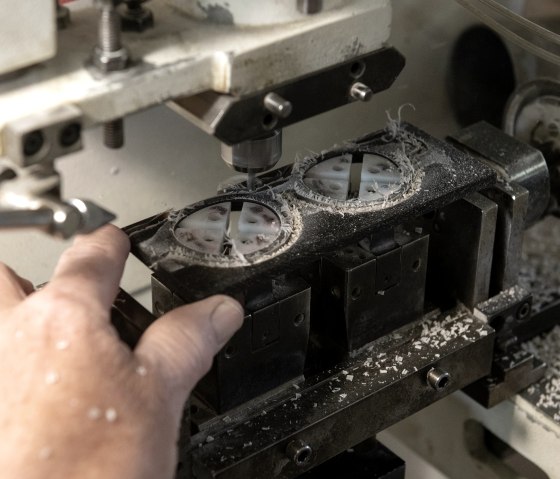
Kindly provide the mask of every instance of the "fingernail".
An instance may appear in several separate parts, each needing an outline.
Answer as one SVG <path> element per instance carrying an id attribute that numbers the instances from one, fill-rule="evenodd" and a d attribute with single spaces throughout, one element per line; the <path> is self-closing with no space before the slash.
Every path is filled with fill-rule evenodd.
<path id="1" fill-rule="evenodd" d="M 226 343 L 242 324 L 244 313 L 243 309 L 237 302 L 232 299 L 227 299 L 220 303 L 214 310 L 210 318 L 218 343 L 222 346 Z"/>

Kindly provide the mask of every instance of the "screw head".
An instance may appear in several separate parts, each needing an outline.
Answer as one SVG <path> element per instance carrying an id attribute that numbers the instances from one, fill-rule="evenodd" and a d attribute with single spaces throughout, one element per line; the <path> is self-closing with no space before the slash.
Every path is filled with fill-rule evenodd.
<path id="1" fill-rule="evenodd" d="M 450 379 L 449 373 L 439 368 L 433 368 L 428 371 L 427 376 L 427 381 L 430 386 L 437 391 L 441 391 L 448 386 Z"/>
<path id="2" fill-rule="evenodd" d="M 297 439 L 289 443 L 286 448 L 286 455 L 295 465 L 299 467 L 303 467 L 307 465 L 310 461 L 313 453 L 313 449 L 308 444 L 301 440 Z"/>
<path id="3" fill-rule="evenodd" d="M 363 101 L 369 101 L 373 95 L 373 92 L 370 87 L 360 82 L 355 82 L 350 89 L 350 96 L 356 100 Z"/>

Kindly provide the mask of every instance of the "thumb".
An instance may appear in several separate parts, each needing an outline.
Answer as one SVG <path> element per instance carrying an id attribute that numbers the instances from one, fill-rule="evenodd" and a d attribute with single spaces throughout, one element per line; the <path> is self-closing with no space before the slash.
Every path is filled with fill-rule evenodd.
<path id="1" fill-rule="evenodd" d="M 181 408 L 190 392 L 201 377 L 209 371 L 214 356 L 240 327 L 243 321 L 243 309 L 237 301 L 227 296 L 219 295 L 175 309 L 155 321 L 145 332 L 135 350 L 135 354 L 140 361 L 149 365 L 160 377 L 166 390 Z"/>

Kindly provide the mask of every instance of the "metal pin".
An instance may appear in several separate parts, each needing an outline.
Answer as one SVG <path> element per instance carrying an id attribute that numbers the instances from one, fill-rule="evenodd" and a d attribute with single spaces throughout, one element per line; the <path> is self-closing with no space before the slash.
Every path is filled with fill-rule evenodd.
<path id="1" fill-rule="evenodd" d="M 360 82 L 355 82 L 350 89 L 350 96 L 356 100 L 363 101 L 369 101 L 373 94 L 373 92 L 370 87 Z"/>
<path id="2" fill-rule="evenodd" d="M 427 381 L 429 385 L 436 390 L 441 390 L 445 388 L 448 384 L 450 380 L 450 376 L 449 373 L 439 368 L 433 368 L 428 371 L 427 376 Z"/>
<path id="3" fill-rule="evenodd" d="M 253 172 L 248 172 L 247 177 L 247 188 L 250 192 L 251 191 L 255 190 L 256 186 L 256 174 Z"/>
<path id="4" fill-rule="evenodd" d="M 116 149 L 121 148 L 124 144 L 124 124 L 123 120 L 119 118 L 115 120 L 104 123 L 103 127 L 104 129 L 103 133 L 104 135 L 104 144 L 109 148 Z"/>
<path id="5" fill-rule="evenodd" d="M 292 110 L 292 103 L 279 95 L 272 92 L 267 94 L 264 98 L 264 105 L 267 110 L 277 116 L 281 118 L 287 118 L 291 114 Z"/>
<path id="6" fill-rule="evenodd" d="M 300 12 L 304 14 L 313 14 L 321 12 L 323 8 L 323 0 L 297 0 L 297 7 Z"/>
<path id="7" fill-rule="evenodd" d="M 129 62 L 129 57 L 127 49 L 123 47 L 121 40 L 121 19 L 115 7 L 115 2 L 112 0 L 98 0 L 98 3 L 101 7 L 101 14 L 98 31 L 98 44 L 94 50 L 93 63 L 100 71 L 107 73 L 126 69 Z M 107 122 L 104 126 L 104 144 L 109 148 L 121 148 L 124 143 L 124 128 L 122 119 L 117 119 Z"/>

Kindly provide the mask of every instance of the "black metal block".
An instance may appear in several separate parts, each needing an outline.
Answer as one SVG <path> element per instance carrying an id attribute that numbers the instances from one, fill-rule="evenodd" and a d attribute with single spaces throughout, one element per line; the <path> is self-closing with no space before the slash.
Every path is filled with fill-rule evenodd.
<path id="1" fill-rule="evenodd" d="M 428 235 L 414 232 L 408 235 L 400 233 L 396 239 L 396 247 L 382 254 L 375 254 L 358 245 L 344 248 L 338 252 L 324 257 L 321 264 L 320 287 L 321 300 L 317 302 L 314 325 L 326 344 L 333 342 L 345 352 L 353 351 L 378 338 L 402 326 L 420 318 L 423 313 L 426 269 L 428 248 Z"/>
<path id="2" fill-rule="evenodd" d="M 326 478 L 339 479 L 405 479 L 405 462 L 398 456 L 382 444 L 373 440 L 368 442 L 369 447 L 365 447 L 361 446 L 348 450 L 329 460 L 317 467 L 299 476 L 299 479 L 322 479 Z"/>
<path id="3" fill-rule="evenodd" d="M 200 381 L 195 390 L 195 394 L 217 412 L 222 413 L 302 376 L 305 362 L 309 332 L 310 304 L 310 288 L 306 282 L 298 278 L 274 282 L 270 303 L 252 310 L 246 305 L 247 314 L 242 327 L 216 356 L 211 371 Z"/>
<path id="4" fill-rule="evenodd" d="M 543 377 L 546 369 L 546 365 L 532 354 L 526 351 L 520 349 L 494 358 L 492 369 L 492 374 L 475 382 L 464 389 L 467 394 L 482 405 L 488 408 L 492 407 L 520 392 Z"/>

